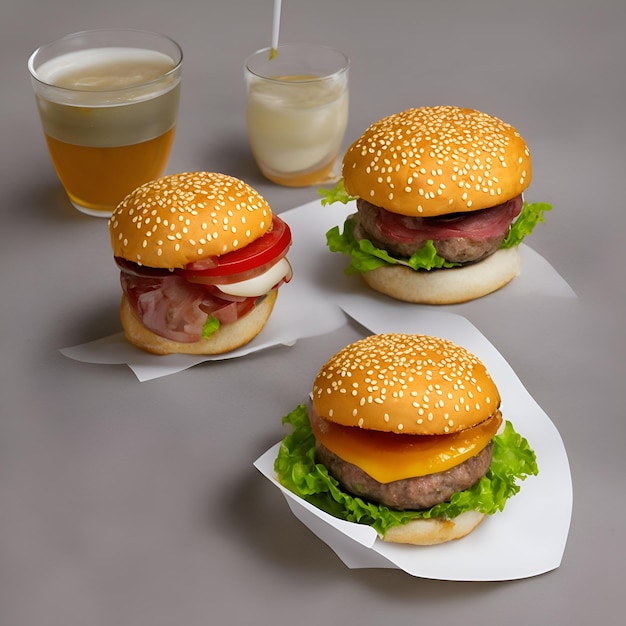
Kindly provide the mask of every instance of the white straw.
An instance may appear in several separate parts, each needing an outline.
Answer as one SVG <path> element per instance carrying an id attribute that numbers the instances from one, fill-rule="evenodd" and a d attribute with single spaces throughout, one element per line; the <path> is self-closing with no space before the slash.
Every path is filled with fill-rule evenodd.
<path id="1" fill-rule="evenodd" d="M 273 59 L 277 54 L 278 43 L 279 39 L 279 35 L 281 12 L 281 8 L 282 0 L 274 0 L 273 18 L 272 31 L 272 41 L 270 53 L 270 59 Z"/>

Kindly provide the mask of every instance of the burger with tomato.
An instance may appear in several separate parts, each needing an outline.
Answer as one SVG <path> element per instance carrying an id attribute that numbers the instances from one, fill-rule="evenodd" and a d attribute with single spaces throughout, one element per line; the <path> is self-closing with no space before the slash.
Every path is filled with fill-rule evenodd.
<path id="1" fill-rule="evenodd" d="M 273 309 L 279 287 L 291 279 L 292 271 L 286 255 L 292 241 L 289 226 L 272 212 L 267 202 L 250 186 L 237 178 L 218 173 L 191 172 L 172 175 L 144 184 L 128 195 L 114 211 L 109 223 L 110 238 L 116 264 L 119 268 L 122 291 L 121 320 L 128 340 L 138 347 L 154 354 L 218 354 L 230 351 L 252 340 L 263 328 Z"/>
<path id="2" fill-rule="evenodd" d="M 482 362 L 473 354 L 449 341 L 433 336 L 394 333 L 369 336 L 345 347 L 327 361 L 314 380 L 310 405 L 302 404 L 283 419 L 293 430 L 282 440 L 274 467 L 279 481 L 291 491 L 335 517 L 372 526 L 384 541 L 417 545 L 433 545 L 468 536 L 487 516 L 502 510 L 507 500 L 521 490 L 517 482 L 538 473 L 535 453 L 502 415 L 500 392 Z"/>
<path id="3" fill-rule="evenodd" d="M 349 255 L 351 260 L 347 274 L 359 273 L 371 288 L 403 301 L 430 304 L 451 304 L 472 300 L 497 290 L 515 278 L 520 272 L 519 244 L 551 208 L 547 203 L 526 203 L 522 195 L 532 179 L 532 164 L 529 149 L 517 130 L 499 119 L 475 110 L 450 106 L 435 106 L 410 109 L 387 117 L 373 124 L 350 146 L 343 159 L 342 178 L 334 190 L 322 191 L 323 203 L 356 201 L 356 212 L 346 219 L 342 233 L 337 226 L 327 233 L 329 250 Z"/>

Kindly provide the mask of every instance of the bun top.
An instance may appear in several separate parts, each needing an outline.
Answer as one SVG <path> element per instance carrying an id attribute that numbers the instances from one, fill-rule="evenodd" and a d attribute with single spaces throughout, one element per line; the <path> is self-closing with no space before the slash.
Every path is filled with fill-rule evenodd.
<path id="1" fill-rule="evenodd" d="M 405 215 L 426 217 L 457 212 L 473 211 L 498 205 L 520 194 L 531 183 L 532 171 L 530 153 L 525 142 L 515 128 L 494 117 L 471 109 L 448 106 L 436 106 L 410 109 L 384 118 L 371 126 L 350 147 L 343 158 L 343 175 L 346 192 L 392 212 Z"/>
<path id="2" fill-rule="evenodd" d="M 219 173 L 191 172 L 167 176 L 145 184 L 133 191 L 117 206 L 109 222 L 110 237 L 114 255 L 139 264 L 157 268 L 178 268 L 207 257 L 221 255 L 246 246 L 269 230 L 272 223 L 272 213 L 269 205 L 253 188 L 239 179 Z"/>
<path id="3" fill-rule="evenodd" d="M 314 381 L 312 397 L 313 406 L 318 415 L 334 423 L 373 430 L 409 434 L 439 435 L 457 432 L 479 424 L 496 412 L 500 404 L 500 395 L 493 380 L 480 360 L 465 349 L 447 340 L 429 336 L 413 334 L 381 334 L 370 336 L 345 347 L 330 359 L 321 369 Z"/>

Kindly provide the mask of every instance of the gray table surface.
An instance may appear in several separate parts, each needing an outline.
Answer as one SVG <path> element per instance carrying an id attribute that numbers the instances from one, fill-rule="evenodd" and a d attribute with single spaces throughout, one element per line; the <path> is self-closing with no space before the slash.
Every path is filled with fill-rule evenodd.
<path id="1" fill-rule="evenodd" d="M 343 48 L 352 59 L 350 120 L 344 148 L 378 118 L 416 105 L 457 104 L 485 110 L 517 126 L 533 150 L 535 175 L 526 197 L 553 203 L 554 209 L 529 243 L 554 266 L 578 294 L 578 299 L 540 298 L 533 302 L 474 303 L 449 309 L 470 319 L 495 345 L 558 428 L 568 452 L 574 486 L 574 513 L 562 565 L 546 575 L 514 582 L 449 582 L 416 578 L 392 569 L 351 570 L 291 515 L 281 494 L 255 471 L 251 462 L 284 434 L 279 418 L 307 397 L 313 375 L 329 355 L 364 333 L 353 323 L 327 335 L 239 359 L 201 366 L 161 379 L 140 384 L 127 367 L 79 364 L 57 350 L 118 331 L 118 278 L 110 254 L 105 221 L 77 214 L 66 201 L 46 153 L 25 64 L 34 47 L 71 31 L 122 24 L 166 32 L 179 41 L 185 52 L 181 114 L 168 172 L 202 169 L 228 172 L 255 185 L 278 213 L 317 198 L 315 189 L 284 189 L 263 180 L 251 159 L 245 135 L 242 60 L 269 41 L 272 0 L 182 1 L 8 0 L 0 10 L 0 61 L 2 69 L 1 215 L 0 484 L 0 625 L 13 626 L 268 624 L 480 623 L 489 625 L 622 623 L 625 500 L 622 496 L 626 431 L 623 406 L 625 281 L 623 272 L 625 115 L 626 4 L 620 0 L 492 0 L 458 1 L 286 0 L 283 4 L 282 41 L 308 40 Z"/>

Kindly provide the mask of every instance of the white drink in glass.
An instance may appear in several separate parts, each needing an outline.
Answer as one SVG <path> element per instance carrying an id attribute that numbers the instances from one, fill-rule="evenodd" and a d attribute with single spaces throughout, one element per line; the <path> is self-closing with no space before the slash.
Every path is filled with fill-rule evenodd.
<path id="1" fill-rule="evenodd" d="M 296 187 L 327 183 L 335 179 L 333 169 L 340 151 L 348 120 L 348 79 L 349 59 L 339 50 L 313 44 L 298 43 L 294 44 L 280 44 L 274 54 L 270 49 L 259 50 L 246 59 L 244 72 L 247 86 L 247 124 L 249 141 L 253 155 L 263 174 L 269 179 L 279 184 Z"/>
<path id="2" fill-rule="evenodd" d="M 247 124 L 251 149 L 263 173 L 270 179 L 280 183 L 299 186 L 322 181 L 330 174 L 339 152 L 348 120 L 348 92 L 345 81 L 337 79 L 318 79 L 308 76 L 290 76 L 269 80 L 251 79 L 248 90 Z"/>

